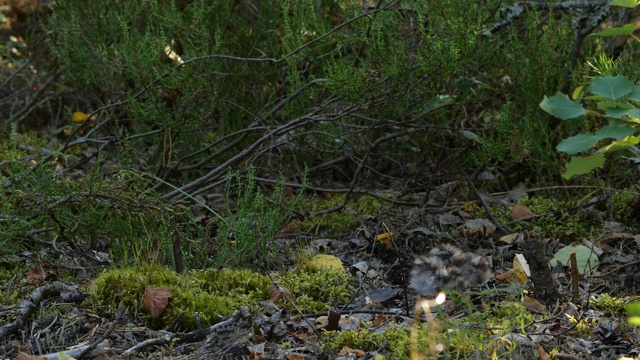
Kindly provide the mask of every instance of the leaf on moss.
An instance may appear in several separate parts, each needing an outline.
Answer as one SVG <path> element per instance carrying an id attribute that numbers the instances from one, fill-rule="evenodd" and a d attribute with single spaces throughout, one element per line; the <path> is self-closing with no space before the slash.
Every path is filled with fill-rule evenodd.
<path id="1" fill-rule="evenodd" d="M 512 214 L 511 212 L 512 219 L 516 221 L 531 218 L 537 216 L 537 214 L 536 214 L 530 210 L 527 206 L 520 204 L 516 204 L 512 209 Z"/>
<path id="2" fill-rule="evenodd" d="M 150 312 L 152 318 L 156 319 L 160 317 L 168 305 L 169 299 L 173 294 L 172 289 L 167 287 L 159 287 L 155 288 L 146 288 L 144 294 L 143 298 L 142 303 Z"/>
<path id="3" fill-rule="evenodd" d="M 36 287 L 43 283 L 43 278 L 44 278 L 41 270 L 37 268 L 33 268 L 29 269 L 26 276 L 27 282 L 31 285 L 36 286 Z"/>

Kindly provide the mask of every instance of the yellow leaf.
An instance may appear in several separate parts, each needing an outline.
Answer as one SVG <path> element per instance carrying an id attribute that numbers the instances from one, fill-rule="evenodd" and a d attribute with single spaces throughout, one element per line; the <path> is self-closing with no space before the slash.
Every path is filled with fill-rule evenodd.
<path id="1" fill-rule="evenodd" d="M 572 99 L 574 100 L 577 100 L 580 95 L 581 94 L 584 87 L 584 85 L 578 87 L 573 91 L 572 95 Z"/>
<path id="2" fill-rule="evenodd" d="M 390 232 L 386 232 L 388 233 L 383 233 L 376 236 L 376 241 L 379 242 L 386 244 L 388 244 L 394 234 Z"/>
<path id="3" fill-rule="evenodd" d="M 74 112 L 72 115 L 72 119 L 74 123 L 78 124 L 82 124 L 83 123 L 88 119 L 89 119 L 89 114 L 88 114 L 81 112 Z"/>
<path id="4" fill-rule="evenodd" d="M 468 203 L 464 205 L 464 211 L 468 213 L 472 216 L 476 216 L 476 213 L 479 208 L 477 204 L 478 203 Z"/>

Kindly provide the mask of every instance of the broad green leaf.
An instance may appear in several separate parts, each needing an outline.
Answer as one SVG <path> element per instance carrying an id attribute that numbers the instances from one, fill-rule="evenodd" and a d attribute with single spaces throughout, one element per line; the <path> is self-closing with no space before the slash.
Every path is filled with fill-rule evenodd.
<path id="1" fill-rule="evenodd" d="M 593 33 L 589 35 L 598 36 L 613 36 L 628 35 L 632 33 L 636 28 L 636 24 L 628 24 L 621 27 L 614 28 L 610 28 L 597 33 Z"/>
<path id="2" fill-rule="evenodd" d="M 605 113 L 607 116 L 616 118 L 620 118 L 624 116 L 632 116 L 639 117 L 640 115 L 640 109 L 634 108 L 625 109 L 621 108 L 612 108 L 606 110 Z"/>
<path id="3" fill-rule="evenodd" d="M 603 154 L 594 154 L 587 157 L 572 157 L 570 161 L 567 165 L 567 170 L 562 176 L 567 180 L 574 176 L 588 173 L 592 170 L 597 167 L 602 168 L 604 164 L 605 158 Z"/>
<path id="4" fill-rule="evenodd" d="M 599 149 L 598 153 L 606 153 L 624 150 L 639 143 L 640 141 L 640 137 L 632 136 L 628 136 L 622 140 L 614 141 L 605 147 Z"/>
<path id="5" fill-rule="evenodd" d="M 630 160 L 634 162 L 635 163 L 640 163 L 640 157 L 631 157 L 621 156 L 624 158 L 628 160 Z"/>
<path id="6" fill-rule="evenodd" d="M 550 98 L 549 99 L 546 95 L 543 100 L 539 105 L 543 110 L 552 115 L 563 120 L 575 118 L 584 115 L 586 111 L 578 102 L 570 100 L 568 96 L 559 92 Z"/>
<path id="7" fill-rule="evenodd" d="M 618 6 L 631 8 L 635 8 L 640 2 L 637 0 L 612 0 L 610 4 L 612 6 Z"/>
<path id="8" fill-rule="evenodd" d="M 603 77 L 595 79 L 591 84 L 589 88 L 590 92 L 597 95 L 601 95 L 609 99 L 616 100 L 633 92 L 634 83 L 625 76 L 619 75 L 614 77 Z"/>
<path id="9" fill-rule="evenodd" d="M 589 133 L 582 133 L 572 137 L 564 139 L 561 143 L 557 145 L 556 149 L 559 151 L 564 152 L 570 155 L 574 155 L 579 153 L 590 149 L 601 139 L 593 134 Z"/>
<path id="10" fill-rule="evenodd" d="M 614 109 L 630 109 L 635 108 L 631 105 L 626 103 L 610 101 L 602 101 L 597 104 L 597 108 L 601 110 Z"/>
<path id="11" fill-rule="evenodd" d="M 610 138 L 617 139 L 622 139 L 628 136 L 635 134 L 639 129 L 628 123 L 621 121 L 615 120 L 611 120 L 609 124 L 596 131 L 595 135 L 599 140 L 604 139 Z"/>
<path id="12" fill-rule="evenodd" d="M 582 274 L 596 271 L 599 264 L 598 256 L 590 249 L 583 245 L 569 245 L 558 250 L 551 261 L 552 266 L 555 266 L 558 260 L 563 266 L 570 266 L 570 257 L 572 253 L 575 253 L 577 262 L 578 271 Z"/>
<path id="13" fill-rule="evenodd" d="M 628 97 L 629 100 L 638 101 L 640 100 L 640 86 L 634 86 L 632 92 Z"/>

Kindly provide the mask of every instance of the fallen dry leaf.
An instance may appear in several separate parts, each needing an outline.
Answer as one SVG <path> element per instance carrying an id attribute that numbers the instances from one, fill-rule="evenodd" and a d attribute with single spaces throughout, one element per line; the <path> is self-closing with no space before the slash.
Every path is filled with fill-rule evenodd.
<path id="1" fill-rule="evenodd" d="M 366 352 L 362 350 L 350 348 L 349 346 L 344 345 L 340 352 L 339 353 L 340 356 L 353 356 L 360 357 L 364 356 Z"/>
<path id="2" fill-rule="evenodd" d="M 298 226 L 299 220 L 295 219 L 294 219 L 280 229 L 279 234 L 280 235 L 290 234 L 296 230 Z"/>
<path id="3" fill-rule="evenodd" d="M 551 360 L 551 358 L 541 345 L 539 342 L 537 342 L 535 343 L 538 351 L 540 360 Z"/>
<path id="4" fill-rule="evenodd" d="M 172 295 L 172 289 L 167 287 L 159 287 L 157 288 L 146 288 L 143 297 L 142 304 L 150 311 L 152 318 L 156 319 L 160 317 L 168 305 L 169 299 Z"/>
<path id="5" fill-rule="evenodd" d="M 500 241 L 510 245 L 513 245 L 516 241 L 521 235 L 520 233 L 513 233 L 511 234 L 505 235 L 499 238 Z"/>
<path id="6" fill-rule="evenodd" d="M 491 221 L 487 219 L 479 218 L 468 220 L 464 223 L 463 228 L 468 231 L 475 234 L 479 234 L 486 235 L 495 232 L 496 227 Z"/>
<path id="7" fill-rule="evenodd" d="M 520 204 L 516 204 L 512 209 L 512 219 L 515 221 L 521 220 L 534 217 L 538 215 L 534 213 L 526 206 Z"/>
<path id="8" fill-rule="evenodd" d="M 269 292 L 270 299 L 274 304 L 278 304 L 284 300 L 292 300 L 292 295 L 290 291 L 284 287 L 282 286 L 277 286 L 273 283 L 268 289 L 268 294 Z M 285 294 L 286 295 L 286 299 L 284 299 Z"/>
<path id="9" fill-rule="evenodd" d="M 43 282 L 43 275 L 41 270 L 37 268 L 32 268 L 28 270 L 26 277 L 28 283 L 37 287 L 38 286 Z"/>
<path id="10" fill-rule="evenodd" d="M 543 314 L 547 313 L 547 308 L 541 303 L 537 300 L 531 297 L 524 295 L 522 300 L 522 304 L 524 305 L 527 310 Z"/>

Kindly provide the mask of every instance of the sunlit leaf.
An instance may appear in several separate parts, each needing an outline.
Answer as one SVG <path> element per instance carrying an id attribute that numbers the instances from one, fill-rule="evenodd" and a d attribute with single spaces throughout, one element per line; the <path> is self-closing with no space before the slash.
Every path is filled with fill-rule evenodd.
<path id="1" fill-rule="evenodd" d="M 639 3 L 640 5 L 640 1 L 636 0 L 612 0 L 610 4 L 612 6 L 620 6 L 622 7 L 635 8 Z"/>
<path id="2" fill-rule="evenodd" d="M 580 96 L 583 95 L 584 85 L 581 85 L 574 90 L 572 94 L 572 98 L 573 100 L 577 100 L 579 101 Z"/>
<path id="3" fill-rule="evenodd" d="M 614 152 L 617 151 L 624 150 L 639 143 L 640 141 L 640 137 L 632 136 L 628 136 L 622 140 L 614 141 L 605 147 L 602 148 L 597 152 L 602 153 Z"/>
<path id="4" fill-rule="evenodd" d="M 636 24 L 628 24 L 621 27 L 605 29 L 605 30 L 595 33 L 590 34 L 590 35 L 597 36 L 615 36 L 628 35 L 632 33 L 636 28 Z"/>

